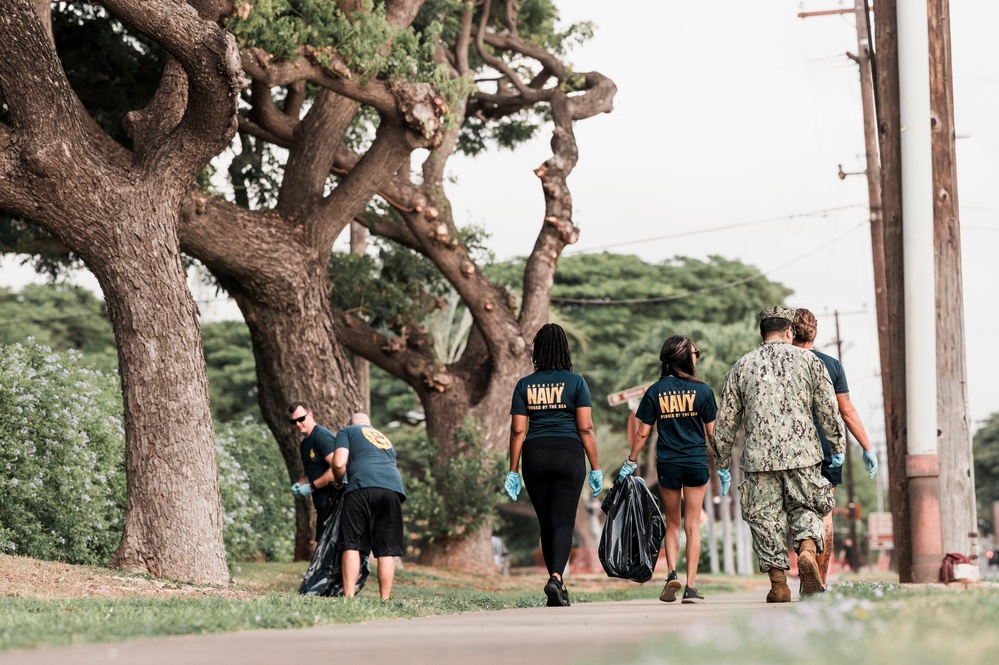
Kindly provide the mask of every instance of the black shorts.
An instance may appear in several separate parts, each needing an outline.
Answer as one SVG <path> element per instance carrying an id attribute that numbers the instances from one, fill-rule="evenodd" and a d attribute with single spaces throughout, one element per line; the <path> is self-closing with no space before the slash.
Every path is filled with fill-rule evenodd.
<path id="1" fill-rule="evenodd" d="M 708 468 L 684 466 L 675 464 L 661 463 L 657 465 L 658 483 L 661 488 L 676 490 L 686 487 L 699 487 L 706 484 L 710 478 L 710 472 Z"/>
<path id="2" fill-rule="evenodd" d="M 381 488 L 362 488 L 348 492 L 344 495 L 339 536 L 341 550 L 356 550 L 363 554 L 373 553 L 375 557 L 392 556 L 403 556 L 403 525 L 400 496 L 396 491 Z"/>

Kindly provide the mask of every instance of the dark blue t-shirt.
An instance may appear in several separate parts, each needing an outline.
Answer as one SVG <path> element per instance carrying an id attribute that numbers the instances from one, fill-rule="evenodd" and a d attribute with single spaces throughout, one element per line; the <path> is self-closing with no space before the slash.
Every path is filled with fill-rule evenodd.
<path id="1" fill-rule="evenodd" d="M 837 395 L 848 393 L 849 391 L 844 369 L 838 360 L 826 354 L 812 349 L 813 353 L 823 361 L 832 381 L 834 391 Z M 821 472 L 834 486 L 842 483 L 842 467 L 831 468 L 831 445 L 823 433 L 817 418 L 813 412 L 813 419 L 822 445 L 824 458 L 823 457 Z"/>
<path id="2" fill-rule="evenodd" d="M 514 391 L 510 413 L 514 415 L 526 415 L 528 419 L 528 430 L 525 441 L 544 437 L 571 438 L 581 441 L 576 422 L 576 409 L 592 406 L 590 393 L 585 380 L 580 375 L 564 370 L 539 371 L 520 379 Z"/>
<path id="3" fill-rule="evenodd" d="M 334 436 L 331 431 L 321 425 L 316 424 L 309 435 L 300 442 L 300 450 L 305 473 L 311 482 L 322 476 L 330 468 L 325 458 L 334 452 Z M 318 509 L 325 507 L 330 501 L 332 490 L 331 486 L 316 489 L 312 494 L 314 506 Z"/>
<path id="4" fill-rule="evenodd" d="M 717 414 L 717 406 L 713 392 L 707 384 L 667 376 L 662 378 L 650 387 L 643 396 L 636 413 L 637 420 L 649 425 L 656 424 L 658 434 L 657 445 L 657 464 L 667 463 L 696 468 L 709 468 L 704 425 L 715 421 Z"/>
<path id="5" fill-rule="evenodd" d="M 375 428 L 365 425 L 350 425 L 340 430 L 335 437 L 335 449 L 348 448 L 349 454 L 345 479 L 347 483 L 346 493 L 363 488 L 381 488 L 396 491 L 404 501 L 405 493 L 396 462 L 396 452 L 389 439 Z"/>

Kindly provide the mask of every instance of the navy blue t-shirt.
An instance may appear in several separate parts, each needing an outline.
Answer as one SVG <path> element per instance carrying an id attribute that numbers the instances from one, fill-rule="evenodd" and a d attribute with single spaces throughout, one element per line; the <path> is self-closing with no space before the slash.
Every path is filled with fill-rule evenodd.
<path id="1" fill-rule="evenodd" d="M 528 419 L 528 431 L 524 440 L 530 440 L 542 437 L 572 438 L 581 441 L 576 422 L 576 409 L 592 406 L 590 393 L 585 380 L 580 375 L 564 370 L 536 372 L 520 379 L 514 391 L 510 413 L 514 415 L 526 415 Z"/>
<path id="2" fill-rule="evenodd" d="M 838 360 L 828 355 L 813 349 L 813 353 L 823 361 L 832 381 L 834 391 L 837 395 L 848 393 L 849 391 L 844 369 Z M 813 412 L 813 419 L 822 445 L 824 458 L 823 457 L 821 472 L 834 486 L 842 483 L 842 467 L 831 468 L 831 445 L 823 433 L 817 418 Z"/>
<path id="3" fill-rule="evenodd" d="M 401 476 L 396 465 L 396 452 L 389 439 L 375 428 L 365 425 L 350 425 L 340 430 L 336 435 L 335 449 L 347 448 L 349 452 L 345 479 L 347 483 L 346 493 L 363 488 L 381 488 L 396 491 L 404 501 L 405 497 Z"/>
<path id="4" fill-rule="evenodd" d="M 717 406 L 713 392 L 707 384 L 667 376 L 662 378 L 650 387 L 643 396 L 636 413 L 637 420 L 649 425 L 656 424 L 658 434 L 657 445 L 657 464 L 667 463 L 696 468 L 709 468 L 704 424 L 715 421 L 717 414 Z"/>
<path id="5" fill-rule="evenodd" d="M 334 452 L 334 436 L 331 431 L 321 425 L 316 424 L 309 435 L 300 442 L 300 451 L 306 476 L 311 483 L 323 475 L 330 467 L 325 458 Z M 330 502 L 332 490 L 331 486 L 315 489 L 312 495 L 314 505 L 318 510 L 324 507 Z"/>

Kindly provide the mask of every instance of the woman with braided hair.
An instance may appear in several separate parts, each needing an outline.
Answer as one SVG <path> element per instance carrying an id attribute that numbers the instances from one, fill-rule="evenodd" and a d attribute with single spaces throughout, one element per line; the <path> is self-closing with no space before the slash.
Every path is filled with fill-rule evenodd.
<path id="1" fill-rule="evenodd" d="M 707 437 L 712 436 L 717 409 L 712 389 L 696 377 L 695 366 L 701 354 L 691 338 L 671 335 L 661 346 L 661 378 L 647 390 L 640 403 L 635 416 L 640 422 L 629 456 L 619 472 L 619 482 L 636 471 L 638 457 L 651 431 L 653 423 L 657 423 L 658 438 L 656 447 L 657 471 L 666 527 L 665 550 L 669 572 L 659 600 L 673 602 L 681 585 L 676 571 L 679 549 L 679 533 L 682 501 L 684 530 L 686 537 L 686 584 L 681 603 L 689 604 L 704 600 L 695 587 L 697 566 L 700 555 L 700 524 L 702 504 L 710 476 L 707 452 Z"/>
<path id="2" fill-rule="evenodd" d="M 512 500 L 516 500 L 521 488 L 521 478 L 518 469 L 523 456 L 523 477 L 540 526 L 542 553 L 550 576 L 544 588 L 548 606 L 569 606 L 569 596 L 562 577 L 569 558 L 579 497 L 586 472 L 584 453 L 590 464 L 589 483 L 594 498 L 602 490 L 602 475 L 598 460 L 591 411 L 592 404 L 588 387 L 583 377 L 574 373 L 565 332 L 556 324 L 545 324 L 536 334 L 533 344 L 534 373 L 520 379 L 514 391 L 511 408 L 510 469 L 505 482 L 505 489 Z"/>

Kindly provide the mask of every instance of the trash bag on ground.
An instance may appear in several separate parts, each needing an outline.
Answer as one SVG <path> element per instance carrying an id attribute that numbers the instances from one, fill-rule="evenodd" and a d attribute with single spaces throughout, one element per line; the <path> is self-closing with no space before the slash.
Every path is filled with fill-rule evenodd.
<path id="1" fill-rule="evenodd" d="M 333 503 L 330 514 L 323 531 L 318 538 L 316 548 L 298 593 L 303 595 L 326 596 L 343 596 L 342 563 L 342 550 L 338 543 L 344 490 L 332 492 L 331 499 Z M 369 575 L 368 555 L 362 555 L 356 589 L 358 593 L 364 585 Z"/>
<path id="2" fill-rule="evenodd" d="M 660 512 L 659 503 L 642 478 L 628 475 L 622 482 L 615 483 L 601 507 L 606 516 L 598 550 L 600 562 L 608 576 L 626 579 L 641 583 L 650 580 L 653 576 L 665 530 L 665 524 Z"/>

